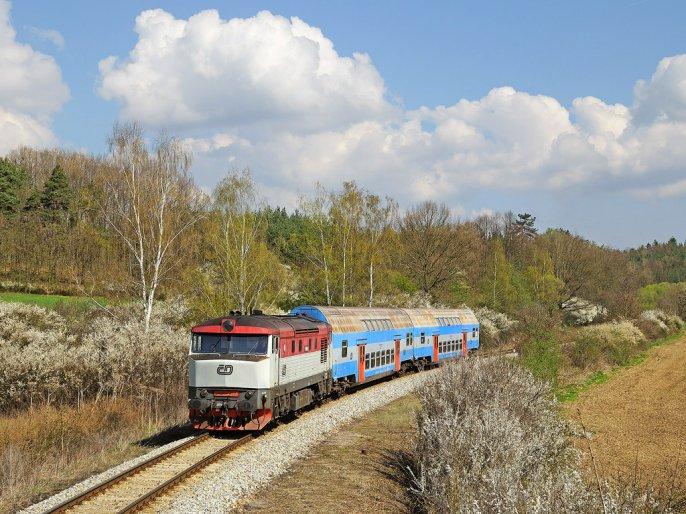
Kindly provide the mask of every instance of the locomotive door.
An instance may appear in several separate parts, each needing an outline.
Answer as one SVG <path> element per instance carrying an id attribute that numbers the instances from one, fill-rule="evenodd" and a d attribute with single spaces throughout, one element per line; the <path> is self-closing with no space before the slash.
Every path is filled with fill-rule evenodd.
<path id="1" fill-rule="evenodd" d="M 437 334 L 433 335 L 433 362 L 438 362 L 439 358 L 439 337 Z"/>
<path id="2" fill-rule="evenodd" d="M 360 383 L 364 382 L 365 376 L 365 354 L 366 344 L 357 344 L 358 352 L 358 382 Z"/>
<path id="3" fill-rule="evenodd" d="M 400 339 L 395 339 L 395 344 L 394 363 L 395 371 L 399 371 L 400 369 L 401 362 L 400 347 Z"/>
<path id="4" fill-rule="evenodd" d="M 272 386 L 276 386 L 279 382 L 280 372 L 280 338 L 277 336 L 272 336 L 272 349 L 270 357 L 270 381 Z"/>
<path id="5" fill-rule="evenodd" d="M 467 340 L 467 333 L 463 331 L 462 336 L 462 355 L 463 357 L 467 357 L 468 353 Z"/>

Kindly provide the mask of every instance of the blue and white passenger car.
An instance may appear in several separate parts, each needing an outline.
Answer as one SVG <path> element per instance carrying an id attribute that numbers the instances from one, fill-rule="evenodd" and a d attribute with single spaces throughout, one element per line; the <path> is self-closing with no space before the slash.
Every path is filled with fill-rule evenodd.
<path id="1" fill-rule="evenodd" d="M 332 375 L 333 380 L 357 383 L 386 376 L 411 366 L 420 367 L 443 360 L 465 355 L 468 351 L 479 348 L 479 324 L 471 309 L 432 309 L 372 308 L 317 306 L 301 306 L 292 310 L 292 314 L 305 316 L 328 323 L 331 327 Z"/>

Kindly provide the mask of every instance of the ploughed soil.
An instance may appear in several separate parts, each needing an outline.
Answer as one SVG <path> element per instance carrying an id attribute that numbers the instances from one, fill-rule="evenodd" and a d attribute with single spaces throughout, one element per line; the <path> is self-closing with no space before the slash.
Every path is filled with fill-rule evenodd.
<path id="1" fill-rule="evenodd" d="M 415 432 L 414 421 L 418 400 L 411 395 L 397 400 L 367 415 L 360 420 L 333 433 L 327 441 L 315 447 L 307 457 L 297 462 L 289 472 L 277 478 L 271 486 L 261 488 L 258 493 L 246 499 L 235 511 L 244 513 L 261 512 L 299 513 L 308 512 L 349 513 L 356 512 L 396 512 L 405 510 L 402 502 L 403 496 L 401 488 L 398 484 L 385 476 L 384 452 L 407 448 Z"/>
<path id="2" fill-rule="evenodd" d="M 589 448 L 589 442 L 598 471 L 601 476 L 613 478 L 620 476 L 668 488 L 675 480 L 675 485 L 686 489 L 686 337 L 675 342 L 650 350 L 646 359 L 638 365 L 622 369 L 612 376 L 609 381 L 592 387 L 581 394 L 577 401 L 565 405 L 564 410 L 566 416 L 577 423 L 581 420 L 587 431 L 591 433 L 590 440 L 582 439 L 575 442 L 583 452 L 587 469 L 592 470 Z"/>

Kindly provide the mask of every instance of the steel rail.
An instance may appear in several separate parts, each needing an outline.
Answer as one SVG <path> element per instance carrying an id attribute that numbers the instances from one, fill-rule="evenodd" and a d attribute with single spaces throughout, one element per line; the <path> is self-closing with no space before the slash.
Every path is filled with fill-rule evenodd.
<path id="1" fill-rule="evenodd" d="M 132 502 L 117 513 L 120 514 L 135 512 L 175 485 L 189 476 L 212 463 L 220 458 L 225 454 L 239 447 L 253 439 L 254 435 L 247 435 L 219 449 L 187 468 Z"/>
<path id="2" fill-rule="evenodd" d="M 82 493 L 66 500 L 46 512 L 50 514 L 63 512 L 82 503 L 127 478 L 174 455 L 179 452 L 189 448 L 205 440 L 209 437 L 209 433 L 203 433 L 181 444 L 128 469 L 124 470 L 106 481 L 102 482 L 91 487 Z"/>

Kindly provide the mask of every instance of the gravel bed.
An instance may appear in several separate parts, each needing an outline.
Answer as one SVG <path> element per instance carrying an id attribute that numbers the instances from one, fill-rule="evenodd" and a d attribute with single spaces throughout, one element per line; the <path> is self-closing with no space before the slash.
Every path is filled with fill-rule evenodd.
<path id="1" fill-rule="evenodd" d="M 128 470 L 138 465 L 143 462 L 180 445 L 193 437 L 190 436 L 159 447 L 138 457 L 134 458 L 101 473 L 90 477 L 85 480 L 70 487 L 38 503 L 31 505 L 19 513 L 33 514 L 46 512 L 63 502 L 79 495 L 95 485 L 100 484 L 110 479 L 123 471 Z"/>
<path id="2" fill-rule="evenodd" d="M 329 433 L 341 425 L 354 420 L 377 408 L 412 392 L 433 374 L 435 370 L 399 378 L 364 389 L 306 413 L 298 419 L 265 434 L 237 451 L 235 455 L 209 466 L 174 488 L 169 495 L 149 506 L 156 512 L 176 512 L 185 514 L 189 512 L 226 512 L 231 510 L 240 499 L 252 493 L 275 477 L 287 471 L 293 462 L 305 456 L 312 447 L 326 439 Z"/>

